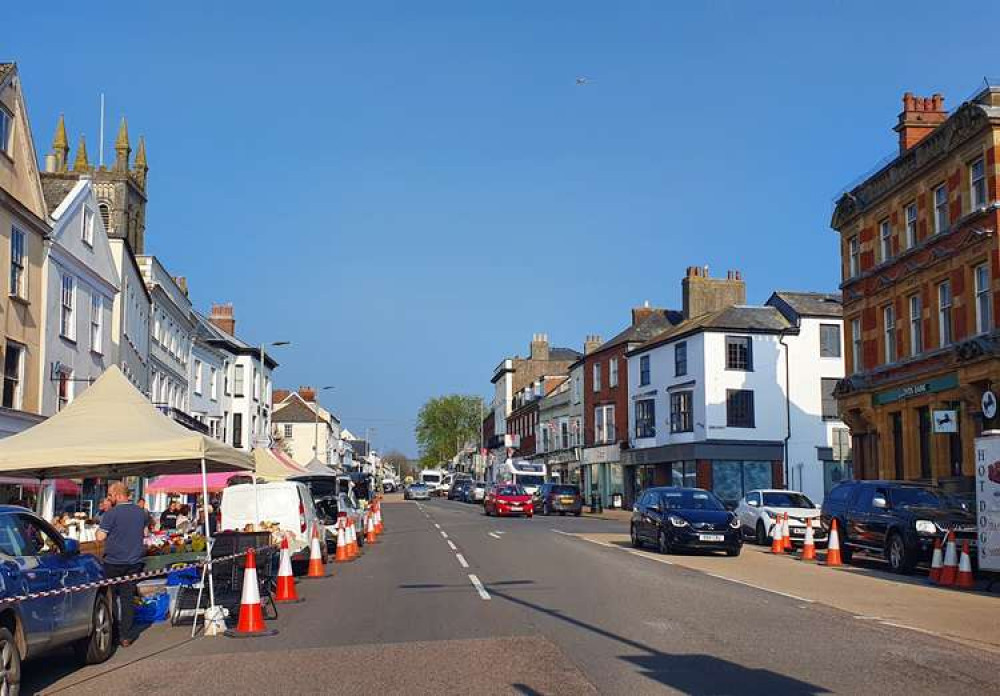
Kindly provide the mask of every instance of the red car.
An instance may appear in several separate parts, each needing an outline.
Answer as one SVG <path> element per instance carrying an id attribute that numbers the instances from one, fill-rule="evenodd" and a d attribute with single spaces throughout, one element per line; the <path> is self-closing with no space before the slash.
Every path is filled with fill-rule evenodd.
<path id="1" fill-rule="evenodd" d="M 531 496 L 520 486 L 513 484 L 501 484 L 495 486 L 489 491 L 484 500 L 484 513 L 488 516 L 494 514 L 498 516 L 511 515 L 523 515 L 529 518 L 533 516 L 534 510 Z"/>

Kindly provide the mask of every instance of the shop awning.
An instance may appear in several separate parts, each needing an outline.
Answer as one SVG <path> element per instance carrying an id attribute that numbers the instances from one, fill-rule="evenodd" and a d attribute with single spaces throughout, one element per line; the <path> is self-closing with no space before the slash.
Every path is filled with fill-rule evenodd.
<path id="1" fill-rule="evenodd" d="M 40 487 L 41 483 L 36 479 L 14 477 L 0 476 L 0 485 L 11 485 L 20 486 L 29 490 L 36 490 Z M 81 492 L 81 486 L 77 483 L 71 480 L 63 479 L 57 479 L 55 482 L 57 494 L 79 496 Z"/>
<path id="2" fill-rule="evenodd" d="M 148 483 L 145 489 L 147 493 L 172 493 L 197 494 L 202 493 L 202 478 L 200 474 L 181 474 L 179 475 L 171 475 L 159 476 Z M 225 488 L 228 484 L 230 479 L 235 476 L 249 476 L 249 472 L 242 471 L 238 472 L 218 472 L 207 474 L 206 479 L 208 492 L 217 492 Z"/>

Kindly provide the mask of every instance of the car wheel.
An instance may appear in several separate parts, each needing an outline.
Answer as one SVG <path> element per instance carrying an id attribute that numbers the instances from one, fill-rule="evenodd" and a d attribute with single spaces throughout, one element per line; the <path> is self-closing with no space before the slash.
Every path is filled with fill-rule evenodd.
<path id="1" fill-rule="evenodd" d="M 95 599 L 92 615 L 92 624 L 89 636 L 78 641 L 73 645 L 74 651 L 78 659 L 85 664 L 96 664 L 104 662 L 115 652 L 115 646 L 113 638 L 113 614 L 110 603 L 106 594 L 98 593 Z"/>
<path id="2" fill-rule="evenodd" d="M 907 550 L 902 537 L 898 532 L 893 532 L 888 540 L 885 554 L 892 572 L 900 574 L 908 574 L 912 572 L 915 564 L 911 554 Z"/>
<path id="3" fill-rule="evenodd" d="M 730 557 L 738 557 L 741 552 L 742 546 L 735 546 L 726 549 L 726 555 Z"/>
<path id="4" fill-rule="evenodd" d="M 632 547 L 638 549 L 642 547 L 642 543 L 638 536 L 637 530 L 634 525 L 630 525 L 630 538 Z"/>
<path id="5" fill-rule="evenodd" d="M 665 531 L 660 530 L 658 537 L 658 549 L 659 553 L 664 554 L 670 554 L 671 552 L 670 544 L 668 543 L 667 538 Z"/>
<path id="6" fill-rule="evenodd" d="M 758 521 L 756 526 L 755 537 L 755 542 L 757 545 L 764 546 L 768 544 L 768 537 L 766 529 L 762 521 Z"/>
<path id="7" fill-rule="evenodd" d="M 21 668 L 21 656 L 15 640 L 8 628 L 0 628 L 0 691 L 11 696 L 17 696 L 20 692 Z"/>

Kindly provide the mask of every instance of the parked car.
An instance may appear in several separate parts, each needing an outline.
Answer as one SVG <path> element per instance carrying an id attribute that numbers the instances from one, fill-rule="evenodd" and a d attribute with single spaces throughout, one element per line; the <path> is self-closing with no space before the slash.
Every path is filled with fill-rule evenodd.
<path id="1" fill-rule="evenodd" d="M 431 489 L 426 484 L 420 483 L 414 483 L 404 488 L 404 500 L 429 500 L 431 495 Z"/>
<path id="2" fill-rule="evenodd" d="M 474 481 L 470 487 L 467 496 L 467 502 L 474 503 L 480 503 L 484 501 L 486 494 L 487 486 L 484 481 Z"/>
<path id="3" fill-rule="evenodd" d="M 789 530 L 792 543 L 800 543 L 804 540 L 807 519 L 812 519 L 814 542 L 821 543 L 826 541 L 826 531 L 820 522 L 820 509 L 802 492 L 770 489 L 749 491 L 738 503 L 735 512 L 740 520 L 743 536 L 753 538 L 758 545 L 767 545 L 772 540 L 776 518 L 787 513 L 789 517 Z"/>
<path id="4" fill-rule="evenodd" d="M 484 502 L 484 514 L 488 516 L 521 515 L 531 518 L 535 514 L 531 496 L 519 485 L 506 483 L 493 486 L 486 495 Z"/>
<path id="5" fill-rule="evenodd" d="M 469 479 L 458 479 L 453 482 L 447 496 L 449 500 L 465 500 L 466 494 L 473 482 Z"/>
<path id="6" fill-rule="evenodd" d="M 96 588 L 0 605 L 0 655 L 3 659 L 0 675 L 0 693 L 18 694 L 22 660 L 32 658 L 57 648 L 72 646 L 77 658 L 88 664 L 104 662 L 115 652 L 112 604 L 109 588 Z M 1 505 L 0 510 L 0 597 L 55 590 L 67 586 L 99 581 L 105 577 L 102 567 L 94 556 L 80 553 L 77 540 L 63 538 L 49 523 L 20 506 Z"/>
<path id="7" fill-rule="evenodd" d="M 343 516 L 353 524 L 359 547 L 364 545 L 365 526 L 364 511 L 352 493 L 340 493 L 335 496 L 328 496 L 316 499 L 315 504 L 318 512 L 327 532 L 326 537 L 327 552 L 336 553 L 338 519 Z"/>
<path id="8" fill-rule="evenodd" d="M 533 496 L 534 507 L 541 515 L 549 515 L 556 512 L 563 516 L 568 512 L 578 516 L 582 515 L 583 501 L 581 493 L 577 485 L 554 483 L 543 483 Z"/>
<path id="9" fill-rule="evenodd" d="M 722 501 L 714 494 L 706 490 L 696 488 L 662 487 L 645 490 L 634 508 L 630 526 L 631 544 L 637 549 L 648 543 L 654 544 L 661 553 L 670 553 L 680 549 L 724 551 L 730 556 L 739 556 L 742 547 L 741 520 L 732 512 L 728 511 Z"/>
<path id="10" fill-rule="evenodd" d="M 314 530 L 319 530 L 322 538 L 326 537 L 324 520 L 320 517 L 309 489 L 304 482 L 287 480 L 255 485 L 243 484 L 227 487 L 222 491 L 220 529 L 240 531 L 258 521 L 276 522 L 280 530 L 290 532 L 289 545 L 293 563 L 302 568 L 309 559 L 311 540 Z M 324 564 L 328 555 L 327 544 L 323 543 L 321 548 Z"/>
<path id="11" fill-rule="evenodd" d="M 911 573 L 918 563 L 926 563 L 932 558 L 934 538 L 940 538 L 945 530 L 953 530 L 959 543 L 969 540 L 972 558 L 976 558 L 976 521 L 973 513 L 964 509 L 947 494 L 936 487 L 912 482 L 890 481 L 848 481 L 840 484 L 827 495 L 822 508 L 822 521 L 827 528 L 837 519 L 842 558 L 849 563 L 855 551 L 862 550 L 884 557 L 893 573 Z"/>

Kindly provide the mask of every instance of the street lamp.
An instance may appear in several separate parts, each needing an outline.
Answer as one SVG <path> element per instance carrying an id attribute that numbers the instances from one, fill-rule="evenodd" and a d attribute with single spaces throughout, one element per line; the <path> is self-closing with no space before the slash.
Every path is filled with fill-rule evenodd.
<path id="1" fill-rule="evenodd" d="M 258 427 L 259 432 L 254 435 L 259 438 L 261 433 L 266 434 L 264 423 L 263 410 L 263 404 L 265 399 L 263 375 L 265 367 L 265 344 L 261 343 L 259 352 L 260 360 L 257 379 L 258 401 L 257 407 Z M 278 341 L 267 344 L 270 347 L 278 347 L 291 345 L 291 341 Z"/>
<path id="2" fill-rule="evenodd" d="M 316 393 L 314 396 L 315 401 L 314 406 L 315 418 L 314 423 L 315 427 L 314 432 L 314 458 L 318 460 L 318 444 L 319 422 L 319 392 L 335 389 L 333 386 L 324 386 L 316 389 Z M 331 462 L 326 462 L 328 466 Z"/>

